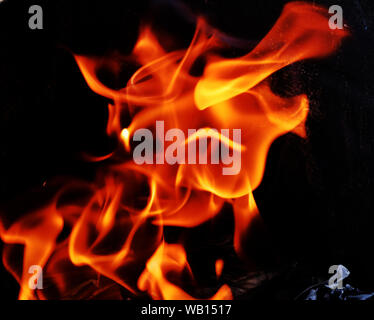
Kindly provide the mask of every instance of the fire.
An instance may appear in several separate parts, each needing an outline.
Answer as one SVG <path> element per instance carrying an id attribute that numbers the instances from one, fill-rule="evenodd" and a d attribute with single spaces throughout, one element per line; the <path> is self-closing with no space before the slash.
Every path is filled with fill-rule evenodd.
<path id="1" fill-rule="evenodd" d="M 245 255 L 242 240 L 252 222 L 259 214 L 252 192 L 261 182 L 264 172 L 267 153 L 273 141 L 284 133 L 293 132 L 302 137 L 306 136 L 304 125 L 308 112 L 308 100 L 305 94 L 285 99 L 271 92 L 268 77 L 279 69 L 303 59 L 322 58 L 334 52 L 348 32 L 329 29 L 326 9 L 295 1 L 286 5 L 279 19 L 263 40 L 248 54 L 238 58 L 224 59 L 217 52 L 228 44 L 202 18 L 198 20 L 195 34 L 188 49 L 166 52 L 150 28 L 143 27 L 130 58 L 141 66 L 122 89 L 116 90 L 107 87 L 96 77 L 96 70 L 104 63 L 116 69 L 116 63 L 110 58 L 75 56 L 76 61 L 89 87 L 98 94 L 110 99 L 107 134 L 118 138 L 118 150 L 93 161 L 113 160 L 111 165 L 105 164 L 93 184 L 74 181 L 63 187 L 48 205 L 13 222 L 0 219 L 0 236 L 6 244 L 3 256 L 4 264 L 21 285 L 19 299 L 35 299 L 89 297 L 97 297 L 103 277 L 110 279 L 124 288 L 132 295 L 147 294 L 154 299 L 195 299 L 183 287 L 181 279 L 186 277 L 196 285 L 183 243 L 166 243 L 163 229 L 172 226 L 190 228 L 195 227 L 211 219 L 219 213 L 226 201 L 232 205 L 235 219 L 234 246 L 238 254 Z M 165 140 L 164 133 L 156 132 L 154 140 L 156 147 L 155 162 L 138 165 L 130 158 L 134 148 L 134 133 L 140 129 L 147 129 L 154 133 L 156 121 L 163 121 L 166 131 L 177 127 L 187 138 L 178 144 L 187 149 L 199 143 L 201 138 L 187 133 L 189 128 L 241 129 L 242 135 L 239 145 L 230 135 L 219 133 L 210 136 L 210 144 L 219 141 L 227 146 L 229 154 L 241 150 L 241 168 L 235 175 L 224 175 L 222 169 L 228 169 L 226 163 L 165 163 L 163 148 L 174 141 L 167 141 L 161 147 L 160 142 Z M 49 289 L 33 291 L 28 285 L 30 265 L 41 265 L 49 282 Z M 24 254 L 22 267 L 15 267 L 12 258 L 12 244 L 23 244 Z M 233 299 L 228 285 L 222 285 L 210 299 Z M 202 75 L 196 77 L 191 70 L 199 58 L 206 62 Z M 219 259 L 214 266 L 218 280 L 224 270 L 224 261 Z M 130 114 L 130 124 L 125 128 L 122 124 L 125 116 Z M 87 284 L 86 295 L 76 295 Z M 77 275 L 72 279 L 68 278 L 69 274 Z"/>
<path id="2" fill-rule="evenodd" d="M 156 300 L 164 299 L 165 300 L 191 300 L 195 299 L 177 286 L 167 280 L 167 273 L 172 272 L 176 273 L 180 276 L 185 269 L 191 275 L 191 271 L 188 264 L 186 254 L 182 246 L 180 245 L 173 245 L 162 243 L 148 262 L 147 261 L 146 269 L 139 278 L 138 283 L 139 289 L 149 292 L 152 298 Z M 227 285 L 223 285 L 211 299 L 214 300 L 225 300 L 232 299 L 232 294 L 230 289 Z"/>

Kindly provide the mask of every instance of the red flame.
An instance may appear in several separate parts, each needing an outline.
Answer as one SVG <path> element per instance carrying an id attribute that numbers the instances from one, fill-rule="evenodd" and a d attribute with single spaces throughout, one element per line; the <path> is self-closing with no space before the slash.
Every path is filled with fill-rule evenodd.
<path id="1" fill-rule="evenodd" d="M 9 225 L 1 220 L 0 227 L 1 239 L 7 244 L 3 257 L 4 265 L 15 276 L 21 287 L 19 299 L 47 299 L 51 293 L 49 289 L 35 291 L 29 288 L 29 265 L 43 266 L 44 274 L 55 287 L 53 293 L 55 297 L 64 298 L 74 297 L 86 281 L 96 274 L 97 283 L 89 283 L 97 289 L 101 275 L 114 281 L 135 295 L 143 291 L 155 299 L 194 299 L 181 286 L 171 281 L 170 273 L 179 279 L 185 274 L 193 280 L 193 273 L 189 266 L 185 249 L 182 244 L 168 244 L 163 237 L 163 228 L 167 226 L 194 227 L 211 219 L 220 212 L 225 201 L 232 205 L 235 217 L 234 246 L 238 253 L 243 254 L 241 240 L 253 220 L 259 213 L 252 193 L 259 185 L 263 177 L 267 153 L 272 142 L 278 137 L 291 131 L 301 136 L 306 137 L 304 125 L 308 112 L 308 100 L 305 94 L 288 98 L 279 97 L 271 91 L 267 78 L 281 68 L 304 59 L 321 58 L 333 53 L 347 32 L 340 30 L 329 30 L 326 9 L 299 2 L 287 4 L 275 25 L 261 42 L 247 55 L 230 60 L 214 53 L 225 45 L 203 19 L 199 19 L 193 40 L 188 49 L 166 52 L 150 29 L 144 27 L 130 57 L 141 65 L 122 90 L 110 89 L 98 80 L 96 72 L 101 63 L 111 61 L 94 57 L 74 56 L 89 87 L 98 94 L 114 101 L 109 106 L 108 135 L 116 135 L 121 142 L 119 150 L 94 161 L 126 156 L 117 164 L 108 167 L 98 174 L 97 183 L 90 185 L 73 183 L 60 191 L 49 205 Z M 222 134 L 210 137 L 227 144 L 232 152 L 236 147 L 241 149 L 241 171 L 236 175 L 222 175 L 225 164 L 154 164 L 136 165 L 129 156 L 133 152 L 132 138 L 137 129 L 146 128 L 154 131 L 155 121 L 164 121 L 166 131 L 173 128 L 179 128 L 186 135 L 189 128 L 213 128 L 242 129 L 241 146 Z M 24 244 L 23 268 L 14 268 L 11 257 L 11 244 Z M 202 76 L 195 76 L 189 71 L 200 56 L 207 60 Z M 232 299 L 232 293 L 227 285 L 223 285 L 210 299 Z M 65 195 L 78 190 L 87 194 L 78 201 L 63 201 Z M 126 128 L 122 128 L 121 121 L 125 109 L 131 113 L 131 124 Z M 215 263 L 217 278 L 221 276 L 224 265 L 222 259 Z M 64 240 L 57 239 L 64 227 L 71 232 Z M 196 142 L 197 138 L 190 137 L 184 141 L 184 148 Z M 67 277 L 69 273 L 80 275 L 72 280 Z"/>

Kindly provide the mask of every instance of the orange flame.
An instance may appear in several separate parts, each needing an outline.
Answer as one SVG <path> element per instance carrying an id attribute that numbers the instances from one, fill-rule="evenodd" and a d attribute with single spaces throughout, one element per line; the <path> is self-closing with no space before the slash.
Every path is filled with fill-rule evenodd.
<path id="1" fill-rule="evenodd" d="M 173 272 L 179 275 L 186 269 L 191 275 L 191 271 L 188 264 L 186 254 L 183 247 L 180 245 L 173 245 L 162 243 L 151 258 L 147 263 L 146 270 L 143 272 L 138 281 L 138 286 L 141 290 L 146 291 L 150 294 L 153 299 L 158 300 L 195 300 L 192 296 L 188 294 L 179 287 L 171 283 L 166 277 L 169 272 Z M 228 300 L 232 299 L 232 294 L 230 288 L 224 284 L 210 300 Z"/>
<path id="2" fill-rule="evenodd" d="M 271 91 L 267 78 L 276 71 L 299 60 L 324 57 L 334 52 L 347 32 L 329 29 L 326 9 L 295 1 L 286 5 L 278 21 L 262 41 L 247 55 L 233 59 L 222 58 L 216 52 L 225 45 L 215 30 L 208 26 L 202 18 L 198 20 L 196 31 L 188 49 L 166 52 L 148 26 L 143 28 L 131 56 L 141 66 L 121 90 L 110 89 L 97 79 L 96 70 L 104 63 L 110 64 L 111 60 L 76 55 L 75 59 L 89 87 L 96 93 L 114 101 L 109 106 L 108 135 L 115 135 L 121 143 L 118 151 L 94 160 L 99 161 L 112 158 L 118 162 L 98 174 L 97 182 L 92 185 L 74 183 L 57 194 L 51 204 L 15 222 L 8 229 L 5 222 L 0 221 L 0 238 L 7 244 L 24 244 L 23 270 L 18 271 L 12 266 L 10 245 L 4 250 L 4 264 L 20 283 L 20 299 L 48 299 L 47 291 L 37 294 L 28 287 L 28 266 L 41 265 L 49 280 L 56 288 L 54 294 L 61 298 L 66 297 L 72 288 L 64 271 L 75 267 L 81 278 L 94 277 L 98 274 L 110 279 L 134 294 L 144 291 L 154 299 L 194 299 L 183 288 L 170 280 L 169 273 L 180 279 L 185 272 L 192 280 L 192 272 L 188 264 L 186 250 L 181 244 L 165 243 L 163 232 L 165 226 L 195 227 L 211 219 L 220 212 L 225 202 L 232 204 L 235 218 L 234 245 L 237 252 L 244 255 L 241 242 L 251 223 L 259 214 L 252 192 L 258 187 L 263 177 L 267 153 L 273 141 L 284 133 L 293 132 L 302 137 L 306 136 L 304 125 L 308 112 L 308 100 L 305 94 L 288 98 L 279 97 Z M 241 145 L 226 136 L 218 134 L 209 137 L 226 143 L 232 153 L 236 148 L 241 150 L 241 171 L 236 175 L 222 175 L 225 164 L 145 164 L 140 166 L 129 160 L 133 149 L 132 138 L 137 129 L 146 128 L 154 131 L 155 121 L 163 121 L 167 130 L 178 127 L 187 137 L 188 129 L 213 128 L 242 129 Z M 211 299 L 232 299 L 232 293 L 227 285 L 223 285 Z M 193 76 L 191 70 L 199 58 L 205 58 L 206 64 L 202 76 Z M 86 196 L 75 202 L 64 200 L 64 195 L 77 189 Z M 187 149 L 198 141 L 200 137 L 191 136 L 183 141 L 183 148 Z M 125 109 L 131 117 L 130 125 L 124 129 L 121 123 Z M 217 278 L 222 275 L 224 260 L 217 260 L 215 265 Z M 63 229 L 71 230 L 65 239 L 58 239 Z M 165 138 L 157 135 L 156 140 Z"/>

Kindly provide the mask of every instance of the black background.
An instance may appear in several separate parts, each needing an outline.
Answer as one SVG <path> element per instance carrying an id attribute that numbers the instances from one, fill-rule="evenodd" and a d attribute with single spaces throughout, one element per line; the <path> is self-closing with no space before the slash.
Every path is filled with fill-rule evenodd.
<path id="1" fill-rule="evenodd" d="M 343 7 L 345 23 L 349 26 L 352 34 L 335 56 L 321 61 L 309 61 L 296 64 L 281 71 L 272 77 L 274 90 L 281 95 L 292 95 L 306 92 L 310 100 L 311 109 L 307 124 L 309 138 L 305 142 L 290 134 L 277 140 L 270 150 L 264 180 L 255 195 L 260 211 L 269 230 L 270 245 L 256 242 L 256 249 L 264 262 L 264 269 L 279 271 L 279 276 L 256 290 L 246 290 L 246 282 L 241 280 L 246 273 L 235 259 L 225 269 L 224 278 L 230 284 L 235 284 L 242 298 L 263 299 L 292 299 L 301 291 L 321 278 L 327 280 L 329 265 L 343 264 L 351 270 L 350 282 L 361 289 L 374 291 L 373 255 L 374 175 L 374 159 L 373 22 L 374 13 L 372 1 L 363 0 L 337 1 L 314 1 L 327 6 L 337 3 Z M 191 39 L 194 29 L 193 17 L 173 1 L 38 1 L 5 0 L 0 5 L 0 204 L 2 212 L 10 220 L 40 203 L 39 198 L 49 191 L 44 183 L 57 176 L 75 176 L 86 179 L 93 179 L 97 164 L 86 164 L 79 155 L 84 152 L 102 155 L 113 148 L 113 142 L 105 136 L 108 101 L 92 92 L 87 86 L 70 52 L 103 55 L 116 51 L 125 54 L 130 52 L 136 40 L 140 21 L 152 20 L 160 33 L 172 33 L 176 39 L 171 48 L 185 47 Z M 256 43 L 264 36 L 277 19 L 286 1 L 256 0 L 247 1 L 191 0 L 181 2 L 194 13 L 204 15 L 210 23 L 229 35 Z M 205 225 L 191 231 L 191 265 L 202 257 L 222 250 L 220 239 L 226 235 L 222 228 L 232 222 L 229 214 L 218 218 L 218 234 L 204 234 Z M 14 279 L 0 266 L 0 297 L 16 299 L 18 289 Z M 44 15 L 44 30 L 30 30 L 28 26 L 28 8 L 34 4 L 42 5 Z M 134 70 L 129 69 L 116 76 L 105 76 L 106 82 L 114 88 L 125 82 Z M 267 261 L 271 251 L 275 252 L 277 264 Z"/>

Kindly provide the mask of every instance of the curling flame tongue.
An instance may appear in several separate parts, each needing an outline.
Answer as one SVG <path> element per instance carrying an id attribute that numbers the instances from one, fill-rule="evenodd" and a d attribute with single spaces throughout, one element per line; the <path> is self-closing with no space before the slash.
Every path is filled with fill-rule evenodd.
<path id="1" fill-rule="evenodd" d="M 188 49 L 166 52 L 150 29 L 143 28 L 131 56 L 122 58 L 142 65 L 121 90 L 112 89 L 100 82 L 96 74 L 99 68 L 105 66 L 118 73 L 120 63 L 112 58 L 74 56 L 89 87 L 95 92 L 110 99 L 107 134 L 118 138 L 121 143 L 118 150 L 94 160 L 99 161 L 111 158 L 116 164 L 99 171 L 96 183 L 82 189 L 90 194 L 89 200 L 76 203 L 72 199 L 57 207 L 61 199 L 54 200 L 51 205 L 16 222 L 7 229 L 0 224 L 0 234 L 3 242 L 25 244 L 22 274 L 12 268 L 11 255 L 5 249 L 4 264 L 15 276 L 21 285 L 20 299 L 36 298 L 27 285 L 29 265 L 41 265 L 55 282 L 59 295 L 65 297 L 68 293 L 67 277 L 61 275 L 61 265 L 69 260 L 69 268 L 77 268 L 79 274 L 89 275 L 86 268 L 112 280 L 134 294 L 145 290 L 153 299 L 194 299 L 178 285 L 185 274 L 192 278 L 192 272 L 188 266 L 186 250 L 182 245 L 164 243 L 163 231 L 165 226 L 194 227 L 213 218 L 220 212 L 225 202 L 232 204 L 235 220 L 234 246 L 237 252 L 244 254 L 242 241 L 255 218 L 260 218 L 252 192 L 261 182 L 264 172 L 267 153 L 273 141 L 282 134 L 293 132 L 305 138 L 304 124 L 308 113 L 308 100 L 305 94 L 284 99 L 273 93 L 267 78 L 279 69 L 303 59 L 321 58 L 333 53 L 347 32 L 340 30 L 329 30 L 327 10 L 297 1 L 286 5 L 280 18 L 264 39 L 248 54 L 232 60 L 221 57 L 216 53 L 226 45 L 218 33 L 199 18 L 194 36 Z M 211 150 L 218 140 L 227 147 L 230 154 L 239 153 L 239 163 L 201 163 L 177 162 L 173 165 L 165 163 L 164 152 L 171 144 L 185 151 L 201 143 L 202 136 L 188 134 L 189 129 L 202 129 L 211 132 L 209 139 Z M 165 145 L 157 149 L 153 161 L 143 165 L 137 165 L 132 160 L 134 135 L 138 129 L 150 129 L 158 145 L 163 140 Z M 233 298 L 230 289 L 224 284 L 211 299 Z M 175 127 L 185 137 L 179 141 L 172 141 L 164 135 Z M 201 77 L 191 72 L 198 61 L 206 61 Z M 69 233 L 56 245 L 56 239 L 64 226 Z M 216 262 L 217 278 L 222 274 L 223 260 Z M 157 120 L 165 124 L 161 133 L 154 129 Z M 240 141 L 234 140 L 234 132 L 241 129 Z M 223 169 L 232 170 L 233 174 L 224 176 Z M 129 124 L 125 129 L 121 121 L 126 117 Z M 42 298 L 48 298 L 48 294 L 43 291 Z M 211 158 L 212 151 L 204 155 Z M 218 129 L 217 133 L 208 129 Z"/>
<path id="2" fill-rule="evenodd" d="M 30 286 L 31 276 L 29 272 L 32 271 L 29 267 L 36 266 L 43 266 L 49 258 L 55 248 L 56 238 L 61 231 L 63 226 L 63 219 L 56 213 L 56 208 L 52 205 L 26 216 L 6 230 L 0 222 L 0 234 L 3 241 L 7 243 L 21 244 L 25 245 L 23 263 L 23 274 L 19 276 L 18 272 L 14 271 L 10 264 L 11 247 L 7 247 L 4 251 L 3 259 L 4 265 L 13 275 L 20 284 L 21 289 L 18 297 L 23 300 L 33 299 L 33 291 Z"/>
<path id="3" fill-rule="evenodd" d="M 287 4 L 280 18 L 264 39 L 248 54 L 242 58 L 224 60 L 213 56 L 205 71 L 204 75 L 197 85 L 195 92 L 196 105 L 201 109 L 211 106 L 234 97 L 250 90 L 274 72 L 290 64 L 304 59 L 321 57 L 331 54 L 340 43 L 341 37 L 345 35 L 346 31 L 333 31 L 328 28 L 325 9 L 300 2 Z"/>

